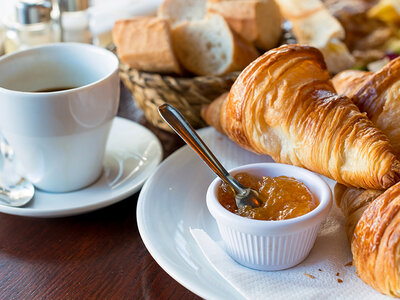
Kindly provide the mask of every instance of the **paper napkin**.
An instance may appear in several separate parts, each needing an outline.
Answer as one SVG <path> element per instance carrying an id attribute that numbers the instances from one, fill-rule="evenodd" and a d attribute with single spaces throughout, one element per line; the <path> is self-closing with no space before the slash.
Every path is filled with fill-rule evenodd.
<path id="1" fill-rule="evenodd" d="M 326 221 L 322 224 L 314 246 L 306 260 L 300 264 L 290 269 L 279 271 L 267 272 L 254 270 L 244 267 L 237 263 L 225 252 L 223 241 L 213 241 L 203 229 L 190 229 L 191 233 L 203 253 L 209 262 L 222 277 L 239 293 L 246 299 L 324 299 L 359 299 L 368 300 L 393 299 L 377 292 L 362 281 L 356 274 L 354 266 L 345 265 L 352 261 L 352 257 L 344 230 L 344 218 L 337 207 L 333 207 Z"/>
<path id="2" fill-rule="evenodd" d="M 89 8 L 90 18 L 90 29 L 93 35 L 96 36 L 109 32 L 112 28 L 116 20 L 138 16 L 144 16 L 155 15 L 156 11 L 163 0 L 116 0 L 112 1 L 104 0 L 96 0 L 93 6 Z"/>

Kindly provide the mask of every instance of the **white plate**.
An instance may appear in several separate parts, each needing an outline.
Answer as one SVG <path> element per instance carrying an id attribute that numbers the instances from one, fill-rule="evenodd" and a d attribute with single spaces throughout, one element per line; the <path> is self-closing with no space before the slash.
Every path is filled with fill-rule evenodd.
<path id="1" fill-rule="evenodd" d="M 206 205 L 206 189 L 215 176 L 196 154 L 186 145 L 167 158 L 147 181 L 140 192 L 137 208 L 137 222 L 142 239 L 150 253 L 162 268 L 185 287 L 205 299 L 244 299 L 241 295 L 221 276 L 205 257 L 190 232 L 191 228 L 204 230 L 213 240 L 222 245 L 216 222 L 208 211 Z M 268 291 L 264 298 L 273 295 L 271 299 L 286 299 L 296 294 L 301 295 L 306 290 L 325 299 L 380 299 L 384 297 L 359 280 L 353 267 L 346 267 L 346 263 L 351 261 L 351 254 L 343 227 L 345 218 L 335 206 L 321 229 L 313 250 L 303 263 L 290 270 L 263 274 L 268 280 L 263 277 L 262 281 Z M 200 135 L 227 169 L 249 163 L 274 161 L 268 156 L 259 156 L 242 149 L 212 128 L 206 128 L 199 131 Z M 302 278 L 304 271 L 317 271 L 321 267 L 325 271 L 318 275 L 318 280 L 304 284 L 293 284 L 294 278 Z M 339 284 L 335 275 L 339 270 L 344 282 Z M 322 176 L 332 188 L 336 182 Z M 289 289 L 279 290 L 288 285 Z"/>
<path id="2" fill-rule="evenodd" d="M 162 148 L 160 143 L 156 136 L 150 131 L 144 127 L 136 123 L 126 119 L 116 117 L 113 122 L 106 148 L 103 171 L 101 177 L 93 184 L 83 189 L 68 193 L 48 193 L 38 190 L 30 203 L 23 207 L 19 208 L 0 205 L 0 212 L 16 215 L 35 217 L 61 217 L 75 215 L 91 211 L 110 205 L 128 197 L 139 190 L 145 181 L 157 167 L 162 157 Z"/>
<path id="3" fill-rule="evenodd" d="M 167 158 L 146 182 L 139 196 L 137 208 L 137 221 L 140 234 L 149 252 L 163 269 L 184 286 L 193 292 L 206 299 L 244 299 L 241 295 L 221 276 L 205 257 L 190 232 L 191 228 L 204 230 L 213 240 L 222 245 L 217 225 L 206 207 L 206 189 L 215 176 L 196 154 L 186 145 Z M 335 205 L 322 226 L 313 249 L 305 261 L 292 269 L 276 272 L 261 272 L 262 276 L 250 270 L 253 279 L 261 280 L 266 291 L 264 298 L 279 299 L 302 299 L 306 298 L 341 299 L 388 299 L 364 283 L 357 277 L 354 267 L 347 267 L 346 263 L 352 260 L 344 229 L 345 218 Z M 206 128 L 199 131 L 200 135 L 224 166 L 229 169 L 243 164 L 274 161 L 268 156 L 258 156 L 239 147 L 224 136 L 211 128 Z M 304 283 L 304 271 L 316 272 L 318 280 Z M 336 181 L 320 176 L 333 188 Z M 337 280 L 337 271 L 344 280 L 340 284 Z M 252 285 L 246 279 L 242 278 L 246 286 Z M 255 288 L 252 292 L 257 293 L 260 289 Z M 296 279 L 303 282 L 297 285 Z M 239 276 L 245 276 L 243 271 Z M 323 272 L 318 273 L 320 267 Z"/>
<path id="4" fill-rule="evenodd" d="M 221 239 L 215 222 L 207 210 L 205 195 L 208 186 L 215 176 L 195 153 L 187 145 L 174 153 L 161 163 L 154 174 L 147 180 L 140 193 L 137 208 L 137 221 L 140 234 L 149 252 L 163 269 L 184 286 L 205 299 L 242 299 L 206 260 L 189 231 L 190 228 L 202 228 L 215 240 Z M 211 128 L 207 128 L 197 131 L 226 169 L 230 169 L 242 164 L 273 161 L 269 156 L 259 156 L 244 150 Z"/>

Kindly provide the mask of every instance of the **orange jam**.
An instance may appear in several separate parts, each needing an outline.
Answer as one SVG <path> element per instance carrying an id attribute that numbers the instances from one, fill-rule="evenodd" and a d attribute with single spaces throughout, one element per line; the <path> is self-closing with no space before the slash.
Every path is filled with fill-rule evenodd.
<path id="1" fill-rule="evenodd" d="M 254 208 L 247 206 L 238 209 L 236 205 L 234 192 L 231 187 L 224 183 L 218 188 L 217 195 L 218 200 L 225 208 L 234 213 L 241 216 L 253 219 L 264 220 L 281 220 L 294 218 L 305 214 L 315 209 L 318 205 L 318 200 L 314 198 L 306 185 L 292 177 L 281 176 L 277 177 L 261 177 L 249 174 L 244 171 L 233 176 L 243 185 L 249 187 L 259 192 L 263 205 L 260 207 Z"/>

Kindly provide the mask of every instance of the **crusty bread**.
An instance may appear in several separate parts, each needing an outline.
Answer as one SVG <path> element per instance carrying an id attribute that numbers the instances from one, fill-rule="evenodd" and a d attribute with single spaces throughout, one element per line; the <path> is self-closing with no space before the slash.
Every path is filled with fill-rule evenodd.
<path id="1" fill-rule="evenodd" d="M 213 0 L 208 2 L 208 11 L 217 13 L 223 16 L 228 23 L 241 37 L 254 44 L 258 48 L 266 50 L 276 47 L 282 32 L 282 23 L 283 19 L 278 6 L 274 0 L 238 0 L 234 1 L 222 0 Z"/>
<path id="2" fill-rule="evenodd" d="M 354 58 L 349 51 L 343 40 L 345 36 L 345 32 L 342 26 L 336 18 L 332 16 L 324 5 L 321 0 L 276 0 L 285 19 L 291 22 L 293 31 L 298 43 L 312 46 L 317 48 L 322 52 L 329 71 L 332 73 L 337 73 L 343 70 L 351 68 L 355 62 Z"/>
<path id="3" fill-rule="evenodd" d="M 341 40 L 344 38 L 345 34 L 344 29 L 337 19 L 333 17 L 324 5 L 321 0 L 305 0 L 301 1 L 295 0 L 276 0 L 284 17 L 292 23 L 294 32 L 298 40 L 302 43 L 319 48 L 323 47 L 329 43 L 334 38 Z"/>
<path id="4" fill-rule="evenodd" d="M 165 0 L 160 6 L 157 13 L 158 16 L 170 19 L 173 27 L 184 21 L 188 21 L 199 20 L 204 18 L 206 14 L 206 8 L 207 0 Z"/>
<path id="5" fill-rule="evenodd" d="M 241 70 L 245 67 L 259 55 L 256 49 L 250 44 L 242 39 L 230 29 L 223 17 L 217 14 L 208 14 L 204 20 L 197 20 L 190 22 L 184 22 L 177 26 L 172 31 L 172 35 L 175 51 L 181 64 L 188 70 L 199 75 L 221 75 L 233 71 L 237 71 Z"/>
<path id="6" fill-rule="evenodd" d="M 152 17 L 139 17 L 135 18 L 116 21 L 112 33 L 114 44 L 116 45 L 118 55 L 121 61 L 133 68 L 144 71 L 162 73 L 174 73 L 181 74 L 182 71 L 174 54 L 173 49 L 169 22 L 167 19 Z"/>

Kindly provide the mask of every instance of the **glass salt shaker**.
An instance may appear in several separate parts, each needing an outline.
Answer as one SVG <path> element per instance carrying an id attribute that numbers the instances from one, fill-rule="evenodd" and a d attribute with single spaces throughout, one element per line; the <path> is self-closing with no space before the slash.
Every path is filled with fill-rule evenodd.
<path id="1" fill-rule="evenodd" d="M 4 48 L 6 54 L 14 51 L 26 49 L 31 47 L 60 41 L 60 31 L 54 24 L 51 15 L 52 5 L 50 1 L 42 0 L 18 1 L 15 5 L 15 15 L 7 17 L 4 21 L 6 28 L 6 35 L 4 43 Z"/>
<path id="2" fill-rule="evenodd" d="M 89 28 L 89 16 L 88 12 L 89 4 L 89 0 L 59 0 L 59 4 L 61 15 L 60 19 L 62 34 L 62 42 L 69 42 L 92 43 L 92 37 Z"/>

